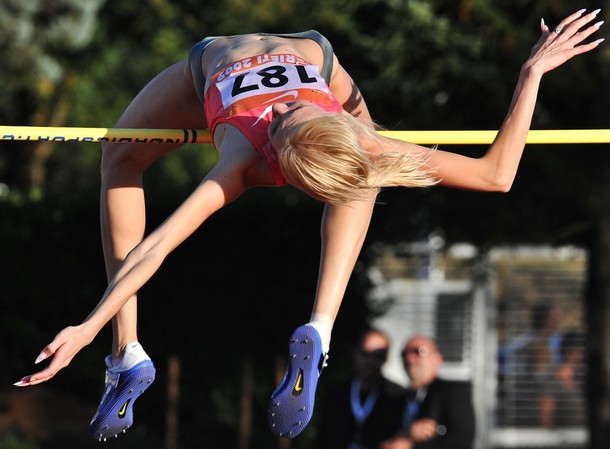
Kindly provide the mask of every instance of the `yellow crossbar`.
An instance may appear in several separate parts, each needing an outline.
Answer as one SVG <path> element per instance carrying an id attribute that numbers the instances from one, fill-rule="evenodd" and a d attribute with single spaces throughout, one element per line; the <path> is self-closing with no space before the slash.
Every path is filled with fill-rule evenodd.
<path id="1" fill-rule="evenodd" d="M 0 126 L 0 140 L 19 141 L 90 142 L 170 143 L 212 143 L 208 130 L 184 129 L 157 129 L 111 128 L 56 127 L 9 126 Z M 486 130 L 475 130 L 471 131 L 461 130 L 433 130 L 431 131 L 383 131 L 379 133 L 393 138 L 419 144 L 434 145 L 468 145 L 491 144 L 498 131 Z M 565 130 L 532 130 L 528 132 L 527 144 L 575 144 L 610 143 L 610 129 L 569 129 Z"/>

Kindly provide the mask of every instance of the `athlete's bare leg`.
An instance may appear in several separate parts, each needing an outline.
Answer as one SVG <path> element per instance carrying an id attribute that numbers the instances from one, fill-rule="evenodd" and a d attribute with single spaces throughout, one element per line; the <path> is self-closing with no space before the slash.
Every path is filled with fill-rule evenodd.
<path id="1" fill-rule="evenodd" d="M 328 352 L 330 344 L 331 331 L 343 300 L 344 294 L 366 236 L 375 204 L 375 195 L 371 191 L 371 198 L 366 201 L 356 201 L 343 205 L 326 205 L 323 216 L 321 230 L 322 242 L 318 284 L 310 324 L 314 325 L 319 333 L 322 341 L 323 351 Z"/>
<path id="2" fill-rule="evenodd" d="M 100 212 L 102 240 L 107 275 L 110 280 L 130 250 L 142 240 L 145 228 L 145 200 L 142 185 L 142 175 L 149 165 L 163 155 L 179 147 L 179 144 L 104 143 L 102 147 Z M 188 64 L 185 60 L 170 67 L 153 79 L 138 95 L 127 108 L 116 124 L 116 128 L 188 128 L 203 129 L 207 128 L 203 108 L 196 94 Z M 116 315 L 113 321 L 113 356 L 117 358 L 127 343 L 137 341 L 137 301 L 135 295 Z"/>
<path id="3" fill-rule="evenodd" d="M 322 242 L 320 268 L 317 291 L 313 309 L 313 314 L 321 314 L 330 317 L 333 323 L 336 318 L 348 283 L 367 234 L 375 203 L 375 196 L 371 192 L 371 198 L 366 201 L 356 201 L 340 206 L 326 205 L 321 226 Z"/>

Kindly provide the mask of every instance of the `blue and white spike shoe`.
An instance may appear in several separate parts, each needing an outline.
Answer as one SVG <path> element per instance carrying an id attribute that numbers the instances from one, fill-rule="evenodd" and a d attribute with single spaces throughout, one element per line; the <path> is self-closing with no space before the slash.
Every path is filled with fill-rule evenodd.
<path id="1" fill-rule="evenodd" d="M 282 382 L 272 394 L 268 409 L 268 419 L 271 430 L 277 437 L 294 438 L 302 432 L 311 420 L 314 408 L 316 390 L 319 376 L 326 365 L 328 357 L 323 351 L 320 336 L 314 326 L 304 325 L 294 331 L 289 342 L 289 360 L 287 370 Z"/>
<path id="2" fill-rule="evenodd" d="M 151 385 L 155 378 L 156 371 L 153 363 L 148 357 L 138 343 L 133 343 L 127 346 L 123 359 L 131 357 L 138 353 L 144 354 L 145 359 L 126 369 L 121 363 L 113 366 L 110 356 L 106 357 L 106 364 L 105 389 L 98 409 L 91 421 L 89 430 L 92 437 L 100 441 L 105 440 L 127 430 L 133 423 L 133 405 L 137 398 Z"/>

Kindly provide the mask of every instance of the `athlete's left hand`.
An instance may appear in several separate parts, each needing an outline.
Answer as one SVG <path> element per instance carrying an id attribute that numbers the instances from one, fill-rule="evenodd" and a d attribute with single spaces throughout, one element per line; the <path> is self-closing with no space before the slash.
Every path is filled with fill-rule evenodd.
<path id="1" fill-rule="evenodd" d="M 66 367 L 80 350 L 91 342 L 93 338 L 87 330 L 85 324 L 77 326 L 71 326 L 64 329 L 57 335 L 51 343 L 44 348 L 35 361 L 36 364 L 52 356 L 51 363 L 44 369 L 34 374 L 23 377 L 20 381 L 13 384 L 16 386 L 29 386 L 38 384 L 46 381 L 52 378 L 60 370 Z"/>
<path id="2" fill-rule="evenodd" d="M 540 27 L 542 34 L 539 40 L 534 47 L 524 67 L 536 70 L 541 75 L 550 71 L 576 56 L 590 51 L 596 48 L 604 39 L 598 39 L 585 44 L 583 42 L 601 27 L 604 21 L 599 21 L 591 25 L 586 26 L 596 18 L 601 10 L 596 10 L 586 14 L 584 9 L 569 16 L 563 20 L 551 31 L 542 19 Z"/>

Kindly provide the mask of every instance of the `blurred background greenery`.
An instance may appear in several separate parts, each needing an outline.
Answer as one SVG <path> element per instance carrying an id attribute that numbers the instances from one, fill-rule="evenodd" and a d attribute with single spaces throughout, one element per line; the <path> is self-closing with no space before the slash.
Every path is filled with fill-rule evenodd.
<path id="1" fill-rule="evenodd" d="M 578 8 L 610 10 L 610 1 L 526 0 L 310 0 L 226 0 L 220 3 L 185 0 L 4 0 L 0 5 L 0 125 L 111 127 L 134 95 L 159 71 L 184 57 L 191 45 L 205 36 L 258 32 L 291 32 L 314 28 L 329 37 L 340 60 L 356 80 L 376 121 L 388 129 L 497 129 L 506 113 L 521 64 L 538 38 L 540 17 L 551 27 Z M 289 188 L 253 190 L 212 218 L 167 260 L 163 268 L 141 292 L 140 337 L 159 370 L 158 385 L 139 401 L 137 427 L 107 447 L 164 447 L 166 410 L 166 364 L 174 354 L 181 359 L 179 447 L 237 448 L 238 444 L 240 386 L 245 367 L 252 367 L 254 420 L 250 447 L 276 447 L 267 429 L 265 408 L 290 331 L 308 318 L 316 283 L 321 205 Z M 98 144 L 0 141 L 0 334 L 0 425 L 12 429 L 8 412 L 14 394 L 33 395 L 32 401 L 43 401 L 50 408 L 42 418 L 28 413 L 32 432 L 13 430 L 0 433 L 0 448 L 98 447 L 87 436 L 87 423 L 101 393 L 103 358 L 111 346 L 108 329 L 51 383 L 29 394 L 7 387 L 34 369 L 31 361 L 60 328 L 81 321 L 105 290 L 105 279 L 99 234 L 98 203 L 100 150 Z M 610 235 L 610 154 L 606 145 L 529 146 L 511 194 L 484 194 L 436 189 L 391 189 L 384 191 L 333 335 L 332 367 L 324 376 L 341 377 L 346 372 L 349 345 L 374 313 L 366 302 L 368 244 L 416 240 L 441 230 L 447 242 L 467 241 L 482 247 L 513 243 L 583 244 L 603 261 L 603 236 Z M 610 70 L 610 47 L 602 45 L 597 51 L 567 64 L 544 78 L 532 128 L 607 128 L 610 121 L 608 74 Z M 160 223 L 200 181 L 216 160 L 215 149 L 206 145 L 189 145 L 157 162 L 145 175 L 149 228 Z M 64 406 L 78 413 L 69 423 L 51 424 L 53 413 L 64 414 Z M 607 300 L 602 291 L 590 297 L 589 310 L 605 310 Z M 482 147 L 450 148 L 474 156 L 484 153 Z M 310 438 L 304 434 L 293 447 L 311 447 Z"/>

